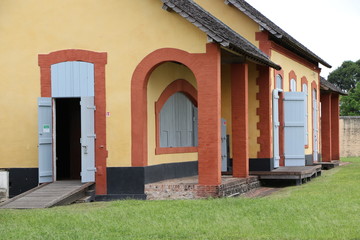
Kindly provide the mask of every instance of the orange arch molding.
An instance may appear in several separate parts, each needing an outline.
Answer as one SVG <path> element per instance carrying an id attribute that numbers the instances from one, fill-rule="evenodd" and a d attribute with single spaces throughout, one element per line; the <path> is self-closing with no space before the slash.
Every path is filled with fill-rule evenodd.
<path id="1" fill-rule="evenodd" d="M 206 53 L 200 53 L 192 54 L 179 49 L 169 48 L 158 49 L 146 56 L 138 65 L 133 73 L 131 85 L 131 108 L 132 162 L 132 166 L 147 166 L 148 147 L 147 124 L 147 86 L 149 77 L 152 71 L 159 65 L 164 62 L 173 61 L 181 63 L 188 67 L 193 73 L 196 79 L 198 88 L 199 122 L 199 127 L 198 131 L 199 137 L 198 157 L 199 163 L 199 184 L 208 185 L 217 185 L 221 183 L 220 166 L 220 135 L 220 112 L 221 108 L 220 79 L 220 69 L 221 65 L 220 56 L 220 47 L 214 43 L 208 43 L 206 46 Z"/>
<path id="2" fill-rule="evenodd" d="M 197 107 L 197 90 L 187 81 L 182 79 L 178 79 L 169 84 L 165 89 L 160 96 L 158 100 L 155 104 L 156 130 L 156 146 L 155 153 L 158 154 L 180 153 L 197 152 L 198 148 L 196 147 L 178 147 L 164 148 L 160 148 L 160 133 L 159 135 L 160 127 L 160 112 L 163 106 L 170 97 L 174 94 L 178 92 L 185 94 L 192 103 Z"/>
<path id="3" fill-rule="evenodd" d="M 84 50 L 69 49 L 67 50 L 62 50 L 46 54 L 38 54 L 38 63 L 40 67 L 41 83 L 41 97 L 51 97 L 51 65 L 54 64 L 67 61 L 82 61 L 92 63 L 94 64 L 95 100 L 96 109 L 95 114 L 95 130 L 96 134 L 95 145 L 95 163 L 97 171 L 96 172 L 96 194 L 101 195 L 107 193 L 106 172 L 106 160 L 107 156 L 106 143 L 106 124 L 105 113 L 106 109 L 105 72 L 105 66 L 107 62 L 107 53 L 103 52 L 95 52 Z"/>

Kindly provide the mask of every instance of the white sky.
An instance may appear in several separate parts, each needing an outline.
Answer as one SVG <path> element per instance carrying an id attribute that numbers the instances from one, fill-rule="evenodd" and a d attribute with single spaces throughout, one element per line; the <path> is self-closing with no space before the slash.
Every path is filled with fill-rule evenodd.
<path id="1" fill-rule="evenodd" d="M 341 65 L 343 61 L 348 60 L 356 61 L 360 59 L 360 0 L 299 0 L 295 1 L 291 0 L 245 0 L 251 5 L 289 34 L 333 67 L 330 69 L 324 66 L 320 65 L 322 69 L 321 74 L 323 77 L 327 77 L 329 73 Z"/>

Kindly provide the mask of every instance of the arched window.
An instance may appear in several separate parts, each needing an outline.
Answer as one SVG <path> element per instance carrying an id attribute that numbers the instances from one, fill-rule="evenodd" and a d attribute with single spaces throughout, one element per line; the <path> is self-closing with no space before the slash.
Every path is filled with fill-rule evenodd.
<path id="1" fill-rule="evenodd" d="M 186 95 L 180 92 L 178 92 L 169 97 L 163 106 L 160 112 L 160 147 L 190 147 L 198 145 L 197 137 L 198 133 L 198 129 L 197 118 L 198 114 L 197 107 L 190 101 Z"/>
<path id="2" fill-rule="evenodd" d="M 278 89 L 283 89 L 282 84 L 282 77 L 279 73 L 276 77 L 276 86 L 274 86 Z"/>
<path id="3" fill-rule="evenodd" d="M 296 80 L 295 79 L 291 79 L 290 82 L 290 91 L 295 92 L 297 91 L 296 86 Z"/>

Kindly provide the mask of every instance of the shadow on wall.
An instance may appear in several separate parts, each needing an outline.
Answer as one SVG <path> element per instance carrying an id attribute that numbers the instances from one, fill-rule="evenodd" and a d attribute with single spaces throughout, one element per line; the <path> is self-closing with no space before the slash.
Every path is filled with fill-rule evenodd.
<path id="1" fill-rule="evenodd" d="M 343 157 L 356 157 L 360 156 L 360 116 L 341 116 L 340 119 L 340 156 Z"/>

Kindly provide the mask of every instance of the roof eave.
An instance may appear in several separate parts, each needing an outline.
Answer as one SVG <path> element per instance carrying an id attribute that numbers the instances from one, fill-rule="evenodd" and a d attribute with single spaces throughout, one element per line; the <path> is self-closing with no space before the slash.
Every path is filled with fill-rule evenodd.
<path id="1" fill-rule="evenodd" d="M 284 40 L 293 47 L 297 49 L 306 56 L 316 62 L 320 63 L 325 66 L 329 68 L 333 67 L 328 63 L 316 55 L 316 54 L 309 50 L 299 42 L 298 41 L 294 39 L 290 39 L 283 35 L 288 35 L 292 38 L 291 36 L 284 31 L 284 34 L 277 31 L 261 20 L 259 19 L 244 7 L 236 0 L 225 0 L 225 4 L 231 4 L 257 23 L 264 29 L 270 33 L 271 35 L 275 37 L 280 41 Z M 246 2 L 248 5 L 260 14 L 261 14 L 264 19 L 266 19 L 277 27 L 281 30 L 281 28 L 279 27 L 274 23 L 249 4 Z M 297 46 L 297 44 L 301 45 L 303 48 Z"/>
<path id="2" fill-rule="evenodd" d="M 281 68 L 279 65 L 271 61 L 268 56 L 255 46 L 247 40 L 234 31 L 225 24 L 215 17 L 199 6 L 195 2 L 189 1 L 188 4 L 190 4 L 198 10 L 195 11 L 200 11 L 205 14 L 207 14 L 206 16 L 214 20 L 216 20 L 220 27 L 222 27 L 224 31 L 229 31 L 230 35 L 234 38 L 234 34 L 237 35 L 234 39 L 226 39 L 226 35 L 225 37 L 213 31 L 208 25 L 201 23 L 203 19 L 199 18 L 192 12 L 185 12 L 181 5 L 178 6 L 175 1 L 167 0 L 161 0 L 164 4 L 162 8 L 168 11 L 171 9 L 190 22 L 201 30 L 208 35 L 208 39 L 212 39 L 212 41 L 217 43 L 224 47 L 234 51 L 244 56 L 249 59 L 267 66 L 280 70 Z M 238 46 L 240 44 L 236 44 L 237 41 L 241 43 L 242 41 L 250 50 L 248 51 Z M 257 53 L 252 54 L 251 50 Z"/>

